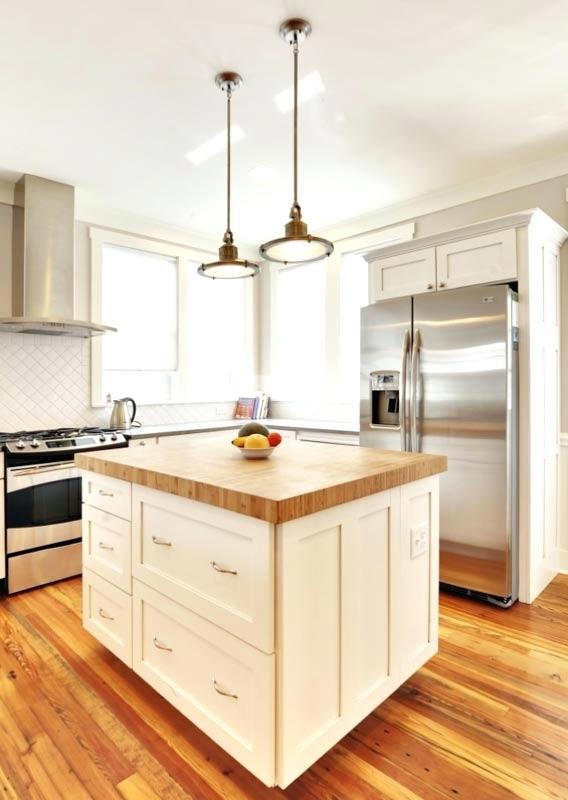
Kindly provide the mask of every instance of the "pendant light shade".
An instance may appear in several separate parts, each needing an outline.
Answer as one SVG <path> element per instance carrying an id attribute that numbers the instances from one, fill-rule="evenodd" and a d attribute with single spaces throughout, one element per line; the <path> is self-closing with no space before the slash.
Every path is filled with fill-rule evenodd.
<path id="1" fill-rule="evenodd" d="M 259 271 L 258 264 L 244 259 L 239 259 L 237 247 L 234 243 L 233 235 L 230 224 L 231 204 L 231 104 L 232 94 L 243 82 L 241 76 L 233 72 L 224 72 L 218 74 L 215 79 L 216 85 L 226 94 L 227 102 L 227 223 L 222 244 L 219 249 L 219 261 L 204 263 L 198 267 L 198 273 L 204 277 L 215 279 L 234 279 L 248 277 L 254 277 Z"/>
<path id="2" fill-rule="evenodd" d="M 326 239 L 309 234 L 307 224 L 302 219 L 301 208 L 298 201 L 298 66 L 299 44 L 312 32 L 310 23 L 302 19 L 294 19 L 286 20 L 280 27 L 280 35 L 293 49 L 294 72 L 293 77 L 294 100 L 293 111 L 293 203 L 289 214 L 290 220 L 285 226 L 285 236 L 260 245 L 260 254 L 264 259 L 283 264 L 309 263 L 320 260 L 332 254 L 334 248 L 332 243 Z"/>

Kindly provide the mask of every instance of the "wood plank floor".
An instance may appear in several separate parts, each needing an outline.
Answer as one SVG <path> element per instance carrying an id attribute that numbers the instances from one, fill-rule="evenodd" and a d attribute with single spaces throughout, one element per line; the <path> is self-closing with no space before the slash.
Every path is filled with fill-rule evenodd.
<path id="1" fill-rule="evenodd" d="M 441 650 L 433 660 L 285 791 L 266 789 L 81 628 L 79 578 L 0 601 L 0 798 L 67 800 L 122 798 L 128 800 L 219 800 L 274 800 L 285 797 L 294 800 L 494 800 L 568 798 L 568 577 L 560 576 L 531 607 L 518 605 L 507 612 L 456 597 L 443 596 L 441 607 Z"/>

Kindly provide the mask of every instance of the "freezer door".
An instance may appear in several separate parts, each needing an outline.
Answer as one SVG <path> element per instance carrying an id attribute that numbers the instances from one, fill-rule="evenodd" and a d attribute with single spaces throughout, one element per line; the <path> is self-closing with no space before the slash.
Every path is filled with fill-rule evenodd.
<path id="1" fill-rule="evenodd" d="M 412 318 L 412 302 L 410 298 L 405 298 L 378 303 L 361 309 L 360 414 L 360 445 L 392 450 L 409 450 L 408 427 L 408 376 Z M 385 420 L 391 424 L 379 424 L 377 418 L 373 419 L 373 382 L 377 385 L 382 378 L 387 379 L 392 378 L 398 382 L 398 389 L 391 395 L 393 402 L 398 391 L 398 424 L 393 424 L 390 413 L 385 413 Z M 382 410 L 388 412 L 388 403 L 384 403 Z M 375 402 L 379 396 L 375 393 Z"/>
<path id="2" fill-rule="evenodd" d="M 516 423 L 516 346 L 513 341 L 512 303 L 515 296 L 508 286 L 482 286 L 442 292 L 414 298 L 412 374 L 416 374 L 416 383 L 410 387 L 411 405 L 416 413 L 413 444 L 418 451 L 448 455 L 448 471 L 441 476 L 440 497 L 441 582 L 495 597 L 502 602 L 516 594 L 515 536 L 516 514 L 515 455 Z"/>

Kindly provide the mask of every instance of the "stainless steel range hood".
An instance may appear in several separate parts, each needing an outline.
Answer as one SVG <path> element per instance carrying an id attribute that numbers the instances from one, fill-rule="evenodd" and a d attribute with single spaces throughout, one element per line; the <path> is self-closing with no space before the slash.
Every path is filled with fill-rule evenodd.
<path id="1" fill-rule="evenodd" d="M 72 186 L 30 175 L 24 175 L 15 186 L 12 249 L 12 317 L 0 319 L 0 332 L 12 332 L 72 336 L 86 338 L 117 329 L 98 324 L 74 319 L 74 235 L 75 227 L 74 210 L 75 190 Z"/>

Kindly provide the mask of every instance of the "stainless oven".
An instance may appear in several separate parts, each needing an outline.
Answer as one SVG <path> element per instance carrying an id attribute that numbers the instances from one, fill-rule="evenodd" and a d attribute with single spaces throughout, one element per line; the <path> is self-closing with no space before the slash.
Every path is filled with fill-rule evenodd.
<path id="1" fill-rule="evenodd" d="M 98 429 L 59 429 L 55 430 L 9 435 L 2 441 L 6 454 L 6 508 L 6 576 L 8 594 L 80 574 L 82 570 L 81 519 L 81 477 L 74 464 L 74 455 L 77 451 L 106 449 L 129 446 L 125 437 L 117 432 Z"/>
<path id="2" fill-rule="evenodd" d="M 81 480 L 72 460 L 46 463 L 9 467 L 6 472 L 6 544 L 8 589 L 10 593 L 81 573 Z"/>

